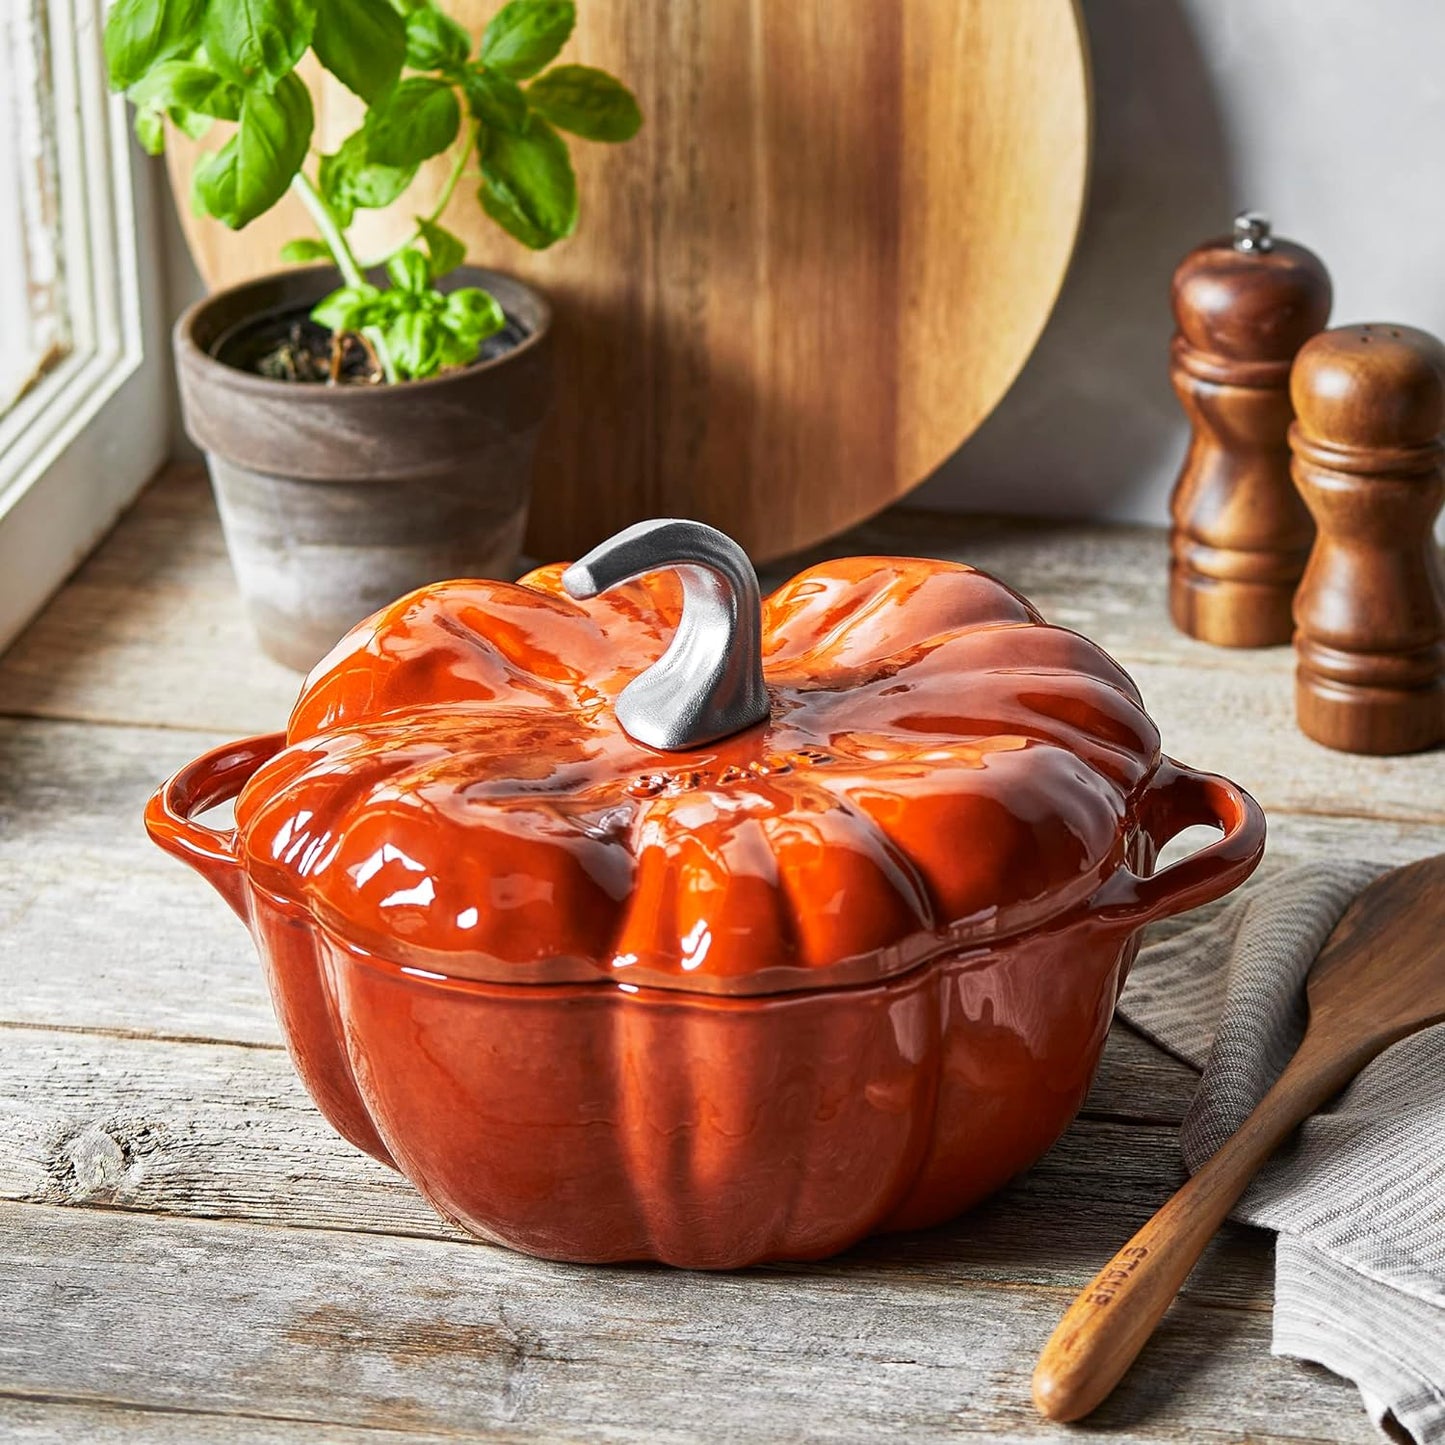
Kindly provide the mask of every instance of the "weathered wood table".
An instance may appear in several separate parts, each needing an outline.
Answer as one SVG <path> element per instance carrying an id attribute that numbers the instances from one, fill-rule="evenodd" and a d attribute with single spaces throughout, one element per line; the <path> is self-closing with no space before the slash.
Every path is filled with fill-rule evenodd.
<path id="1" fill-rule="evenodd" d="M 206 886 L 143 838 L 141 805 L 159 778 L 216 741 L 280 725 L 298 681 L 258 655 L 240 618 L 211 502 L 196 472 L 163 477 L 0 664 L 0 1440 L 306 1442 L 490 1439 L 598 1440 L 1063 1438 L 1032 1413 L 1027 1385 L 1035 1354 L 1075 1290 L 1181 1179 L 1174 1133 L 1194 1083 L 1189 1072 L 1117 1025 L 1086 1110 L 1050 1155 L 994 1202 L 935 1232 L 872 1242 L 833 1262 L 715 1277 L 640 1267 L 595 1269 L 546 1264 L 467 1240 L 441 1223 L 401 1179 L 332 1136 L 292 1075 L 247 937 Z M 902 513 L 860 529 L 838 551 L 940 552 L 975 562 L 1021 587 L 1051 618 L 1093 635 L 1134 673 L 1173 753 L 1242 780 L 1271 814 L 1271 861 L 1347 851 L 1399 861 L 1445 848 L 1445 754 L 1380 761 L 1327 753 L 1292 726 L 1289 652 L 1224 653 L 1180 638 L 1164 617 L 1164 539 L 1149 530 L 1010 524 Z M 1095 1418 L 1095 1432 L 1125 1440 L 1371 1440 L 1353 1387 L 1320 1370 L 1269 1356 L 1271 1253 L 1268 1235 L 1232 1227 L 1215 1244 L 1128 1382 Z"/>

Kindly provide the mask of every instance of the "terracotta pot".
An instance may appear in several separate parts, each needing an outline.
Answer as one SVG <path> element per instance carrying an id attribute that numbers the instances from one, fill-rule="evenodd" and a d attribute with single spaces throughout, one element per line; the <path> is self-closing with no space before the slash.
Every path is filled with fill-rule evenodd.
<path id="1" fill-rule="evenodd" d="M 697 552 L 668 573 L 612 584 L 602 563 L 540 569 L 518 584 L 450 583 L 407 596 L 355 630 L 310 676 L 286 731 L 217 748 L 183 769 L 151 800 L 146 823 L 155 841 L 205 875 L 251 928 L 298 1071 L 323 1112 L 350 1141 L 403 1171 L 446 1217 L 483 1236 L 542 1256 L 588 1262 L 646 1258 L 703 1269 L 830 1254 L 872 1232 L 934 1225 L 998 1188 L 1051 1146 L 1084 1101 L 1141 926 L 1224 894 L 1250 874 L 1264 849 L 1264 815 L 1241 788 L 1169 761 L 1127 675 L 1085 638 L 1048 624 L 1017 594 L 966 566 L 912 559 L 854 558 L 812 567 L 750 611 Z M 690 718 L 707 643 L 720 669 L 700 686 L 713 699 L 738 682 L 737 658 L 757 665 L 765 715 L 728 734 L 654 748 L 624 730 L 622 695 L 644 678 L 674 679 Z M 1222 836 L 1155 875 L 1157 849 L 1197 823 Z M 236 797 L 235 826 L 222 832 L 195 821 L 206 808 Z M 603 553 L 638 576 L 636 535 Z"/>
<path id="2" fill-rule="evenodd" d="M 474 268 L 458 269 L 446 284 L 484 286 L 529 335 L 504 355 L 445 376 L 391 386 L 321 386 L 276 381 L 224 364 L 211 354 L 223 337 L 247 322 L 308 307 L 340 283 L 334 269 L 319 267 L 280 272 L 218 293 L 192 306 L 178 321 L 174 337 L 186 434 L 205 452 L 229 551 L 248 614 L 267 653 L 288 665 L 305 671 L 353 625 L 398 594 L 450 576 L 511 577 L 525 525 L 536 437 L 550 397 L 550 307 L 538 293 L 512 277 Z"/>

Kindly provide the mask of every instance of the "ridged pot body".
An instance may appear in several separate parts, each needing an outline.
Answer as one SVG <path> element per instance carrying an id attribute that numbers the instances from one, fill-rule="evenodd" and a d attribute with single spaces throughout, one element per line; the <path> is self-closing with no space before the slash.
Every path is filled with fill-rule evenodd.
<path id="1" fill-rule="evenodd" d="M 319 1108 L 343 1137 L 404 1173 L 442 1215 L 483 1238 L 542 1257 L 585 1263 L 648 1259 L 694 1269 L 731 1269 L 770 1260 L 826 1257 L 875 1232 L 929 1227 L 964 1211 L 1040 1158 L 1074 1118 L 1090 1087 L 1137 937 L 1082 910 L 1060 926 L 938 960 L 877 985 L 732 999 L 617 985 L 508 986 L 427 978 L 349 946 L 300 907 L 251 887 L 252 926 L 295 1066 Z"/>
<path id="2" fill-rule="evenodd" d="M 433 379 L 387 386 L 327 386 L 276 381 L 224 364 L 211 354 L 220 339 L 248 321 L 309 306 L 340 283 L 336 271 L 323 267 L 278 273 L 217 294 L 192 307 L 177 324 L 175 343 L 186 434 L 205 452 L 228 548 L 246 609 L 265 649 L 284 664 L 303 670 L 314 664 L 352 625 L 398 595 L 446 577 L 512 577 L 525 526 L 536 441 L 550 395 L 550 308 L 532 288 L 499 273 L 464 267 L 448 278 L 448 285 L 482 286 L 530 333 L 517 347 L 490 361 Z"/>

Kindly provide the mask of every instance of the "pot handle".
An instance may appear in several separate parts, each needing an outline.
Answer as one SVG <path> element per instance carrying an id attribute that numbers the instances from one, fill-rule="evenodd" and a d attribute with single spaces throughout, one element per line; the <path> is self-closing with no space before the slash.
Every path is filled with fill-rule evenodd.
<path id="1" fill-rule="evenodd" d="M 1156 772 L 1145 797 L 1140 821 L 1158 848 L 1191 825 L 1219 826 L 1224 835 L 1187 857 L 1147 877 L 1140 877 L 1126 864 L 1117 869 L 1094 898 L 1097 915 L 1108 922 L 1136 927 L 1166 918 L 1217 899 L 1245 880 L 1257 866 L 1265 848 L 1266 820 L 1260 805 L 1242 788 L 1220 775 L 1191 770 L 1165 757 Z"/>
<path id="2" fill-rule="evenodd" d="M 251 776 L 286 744 L 285 734 L 279 732 L 227 743 L 208 751 L 179 770 L 156 791 L 146 807 L 144 819 L 148 835 L 165 850 L 197 871 L 221 894 L 244 923 L 249 921 L 244 872 L 235 829 L 222 831 L 194 821 L 194 815 L 237 796 Z"/>

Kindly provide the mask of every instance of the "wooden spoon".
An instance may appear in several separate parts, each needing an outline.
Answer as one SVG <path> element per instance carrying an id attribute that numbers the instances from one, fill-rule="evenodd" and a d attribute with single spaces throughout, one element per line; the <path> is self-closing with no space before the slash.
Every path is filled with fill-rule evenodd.
<path id="1" fill-rule="evenodd" d="M 1260 1166 L 1295 1127 L 1339 1091 L 1372 1059 L 1401 1038 L 1445 1020 L 1445 858 L 1444 854 L 1391 871 L 1366 888 L 1343 915 L 1312 968 L 1307 985 L 1309 1024 L 1295 1056 L 1244 1124 L 1132 1238 L 1074 1301 L 1041 1353 L 1033 1378 L 1033 1398 L 1042 1415 L 1069 1422 L 1089 1414 L 1108 1396 L 1140 1352 L 1209 1241 Z"/>

